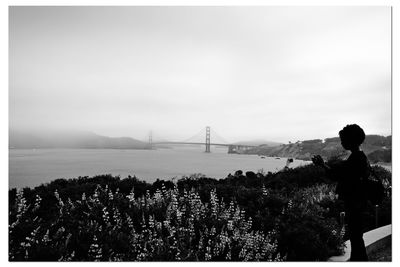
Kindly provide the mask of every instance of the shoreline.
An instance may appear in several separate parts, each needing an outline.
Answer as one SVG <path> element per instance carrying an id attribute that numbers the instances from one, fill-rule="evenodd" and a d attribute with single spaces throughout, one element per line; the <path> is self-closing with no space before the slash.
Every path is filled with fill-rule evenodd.
<path id="1" fill-rule="evenodd" d="M 385 162 L 377 162 L 379 163 L 370 164 L 374 166 L 379 166 L 384 168 L 389 171 L 392 172 L 392 162 L 389 163 Z"/>

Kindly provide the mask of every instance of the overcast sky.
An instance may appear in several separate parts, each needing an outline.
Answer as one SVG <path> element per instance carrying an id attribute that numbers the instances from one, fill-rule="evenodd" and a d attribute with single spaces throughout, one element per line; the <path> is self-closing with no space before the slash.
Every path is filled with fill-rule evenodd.
<path id="1" fill-rule="evenodd" d="M 108 136 L 127 136 L 144 140 L 151 130 L 155 139 L 185 140 L 208 126 L 230 142 L 248 139 L 261 139 L 284 142 L 337 136 L 338 131 L 348 123 L 357 123 L 369 134 L 391 135 L 391 27 L 389 7 L 304 7 L 73 7 L 11 7 L 9 11 L 9 124 L 11 129 L 47 129 L 56 128 L 89 131 Z"/>

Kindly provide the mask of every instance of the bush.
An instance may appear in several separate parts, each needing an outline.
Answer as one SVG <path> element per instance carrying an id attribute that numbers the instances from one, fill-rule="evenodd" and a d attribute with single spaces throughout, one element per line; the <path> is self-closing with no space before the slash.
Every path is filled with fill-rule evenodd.
<path id="1" fill-rule="evenodd" d="M 14 261 L 30 260 L 35 261 L 82 261 L 86 260 L 97 261 L 136 261 L 179 260 L 189 261 L 228 260 L 266 260 L 270 261 L 281 259 L 276 251 L 277 245 L 274 232 L 252 231 L 252 218 L 245 218 L 245 212 L 232 202 L 229 207 L 219 200 L 215 192 L 211 190 L 209 203 L 202 202 L 196 190 L 180 192 L 175 188 L 171 190 L 160 189 L 153 194 L 148 193 L 135 199 L 134 190 L 126 196 L 118 191 L 114 192 L 106 186 L 97 186 L 92 195 L 83 194 L 80 200 L 62 199 L 56 190 L 54 194 L 57 201 L 57 215 L 45 224 L 36 216 L 41 204 L 41 199 L 38 195 L 33 205 L 28 204 L 21 191 L 17 191 L 15 205 L 11 216 L 9 260 Z M 130 207 L 128 209 L 118 208 L 126 206 Z"/>
<path id="2" fill-rule="evenodd" d="M 335 185 L 329 181 L 320 168 L 309 165 L 274 173 L 249 175 L 245 177 L 241 173 L 218 180 L 205 177 L 199 174 L 182 178 L 175 184 L 171 181 L 156 180 L 152 185 L 131 176 L 124 179 L 107 175 L 66 180 L 60 179 L 33 189 L 27 188 L 22 190 L 10 189 L 9 194 L 9 261 L 119 261 L 161 261 L 183 260 L 187 261 L 226 260 L 234 261 L 253 260 L 322 261 L 333 255 L 340 254 L 343 248 L 344 233 L 339 216 L 344 207 L 334 193 Z M 381 167 L 373 166 L 373 173 L 384 182 L 386 196 L 379 210 L 379 225 L 389 224 L 391 220 L 391 173 Z M 365 215 L 366 230 L 374 229 L 375 225 L 375 208 L 370 205 Z"/>

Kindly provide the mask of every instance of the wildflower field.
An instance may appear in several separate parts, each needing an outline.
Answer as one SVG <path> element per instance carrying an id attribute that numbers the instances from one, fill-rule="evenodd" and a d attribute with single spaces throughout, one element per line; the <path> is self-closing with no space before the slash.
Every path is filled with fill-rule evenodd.
<path id="1" fill-rule="evenodd" d="M 273 173 L 262 173 L 233 176 L 218 180 L 198 175 L 184 177 L 176 182 L 159 180 L 151 184 L 130 176 L 124 179 L 107 175 L 92 177 L 82 177 L 67 180 L 61 179 L 37 187 L 20 190 L 13 189 L 9 191 L 9 261 L 305 261 L 325 260 L 330 256 L 340 254 L 343 248 L 344 226 L 340 219 L 342 205 L 334 193 L 335 185 L 328 181 L 320 169 L 310 165 Z M 385 182 L 386 198 L 379 212 L 379 222 L 382 226 L 391 222 L 391 173 L 380 167 L 373 168 Z M 374 209 L 370 207 L 366 219 L 366 230 L 375 228 Z"/>

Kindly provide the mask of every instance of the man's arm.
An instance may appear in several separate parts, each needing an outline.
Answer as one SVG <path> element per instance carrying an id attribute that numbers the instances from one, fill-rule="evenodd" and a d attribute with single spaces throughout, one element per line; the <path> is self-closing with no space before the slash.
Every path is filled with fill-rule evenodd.
<path id="1" fill-rule="evenodd" d="M 323 168 L 327 171 L 330 171 L 331 169 L 331 167 L 326 164 L 320 155 L 317 155 L 312 157 L 312 161 L 314 164 Z"/>
<path id="2" fill-rule="evenodd" d="M 327 165 L 324 161 L 320 155 L 317 155 L 312 157 L 312 162 L 317 166 L 319 166 L 323 168 L 326 172 L 328 176 L 331 180 L 337 181 L 341 180 L 343 176 L 346 171 L 346 166 L 345 162 L 341 162 L 341 164 L 339 164 L 332 166 Z"/>

